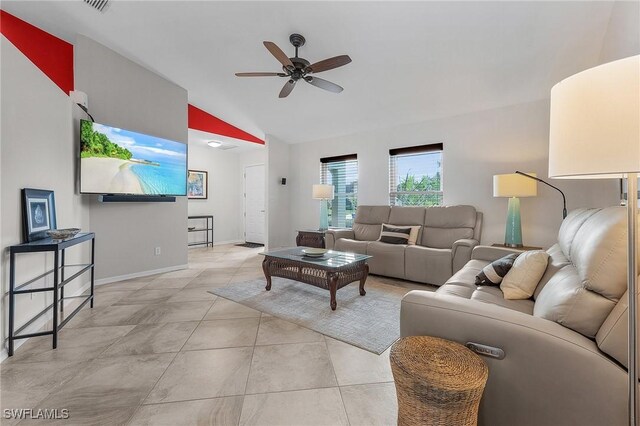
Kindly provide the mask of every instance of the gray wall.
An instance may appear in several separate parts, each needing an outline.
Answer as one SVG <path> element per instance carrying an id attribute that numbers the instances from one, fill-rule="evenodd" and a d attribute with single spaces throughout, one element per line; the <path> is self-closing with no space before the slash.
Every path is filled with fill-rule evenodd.
<path id="1" fill-rule="evenodd" d="M 88 199 L 76 193 L 76 167 L 79 143 L 79 119 L 84 113 L 70 101 L 69 97 L 44 74 L 10 42 L 2 35 L 0 48 L 1 64 L 1 113 L 0 160 L 2 173 L 0 194 L 1 244 L 3 248 L 22 242 L 21 204 L 20 191 L 24 187 L 53 190 L 55 194 L 58 228 L 79 227 L 86 231 L 90 229 L 90 220 Z M 53 255 L 31 254 L 17 257 L 17 284 L 21 283 L 51 269 L 53 265 Z M 53 302 L 51 293 L 17 296 L 16 326 L 19 326 Z M 7 331 L 9 256 L 7 250 L 2 250 L 1 273 L 2 302 L 0 306 L 0 341 L 5 342 Z M 68 249 L 67 257 L 68 263 L 82 263 L 89 260 L 89 244 Z M 66 287 L 66 295 L 78 294 L 82 285 L 87 283 L 89 276 L 85 275 L 83 279 L 75 281 Z M 45 316 L 31 327 L 33 331 L 43 325 L 50 317 Z M 49 276 L 45 281 L 40 281 L 39 286 L 50 286 L 52 281 Z"/>
<path id="2" fill-rule="evenodd" d="M 635 55 L 640 54 L 640 1 L 616 1 L 613 6 L 607 31 L 604 38 L 599 62 L 604 63 Z"/>
<path id="3" fill-rule="evenodd" d="M 199 215 L 214 215 L 214 242 L 219 243 L 238 242 L 241 238 L 241 230 L 242 200 L 239 195 L 242 191 L 242 180 L 238 178 L 240 167 L 238 154 L 209 147 L 203 141 L 189 142 L 189 169 L 208 171 L 208 199 L 188 199 L 188 212 L 190 216 Z M 205 240 L 205 234 L 201 232 L 189 233 L 189 242 L 198 242 Z M 204 227 L 205 221 L 190 221 L 190 226 Z"/>
<path id="4" fill-rule="evenodd" d="M 297 211 L 298 207 L 303 207 L 299 204 L 293 204 L 290 194 L 292 187 L 290 172 L 295 165 L 295 160 L 290 157 L 291 146 L 271 135 L 266 135 L 267 156 L 266 167 L 266 198 L 267 248 L 272 249 L 291 245 L 295 238 L 294 231 L 291 227 L 290 219 Z M 280 181 L 283 177 L 287 178 L 287 186 L 280 185 Z"/>
<path id="5" fill-rule="evenodd" d="M 202 170 L 208 172 L 208 199 L 188 199 L 188 211 L 190 216 L 199 215 L 214 215 L 214 244 L 234 243 L 244 241 L 244 168 L 249 165 L 264 164 L 266 148 L 262 147 L 254 148 L 248 151 L 237 153 L 232 150 L 226 150 L 214 149 L 206 145 L 205 141 L 191 141 L 189 145 L 189 168 L 193 170 Z M 197 232 L 189 234 L 189 242 L 203 241 L 205 233 Z M 194 219 L 189 225 L 195 226 L 200 224 Z M 204 219 L 199 223 L 204 226 Z"/>
<path id="6" fill-rule="evenodd" d="M 97 122 L 115 126 L 172 140 L 187 143 L 187 94 L 186 90 L 97 43 L 80 35 L 75 42 L 75 88 L 88 94 L 90 111 Z M 97 237 L 97 279 L 134 275 L 146 272 L 179 268 L 187 264 L 187 197 L 178 197 L 177 203 L 100 203 L 93 195 L 90 208 L 91 226 Z M 161 256 L 155 256 L 155 247 L 161 247 Z"/>
<path id="7" fill-rule="evenodd" d="M 293 145 L 291 149 L 291 206 L 291 225 L 288 231 L 289 243 L 296 228 L 316 227 L 319 219 L 319 206 L 310 196 L 312 184 L 319 182 L 320 157 L 357 153 L 359 166 L 358 204 L 388 205 L 389 201 L 388 153 L 390 148 L 444 142 L 443 173 L 444 205 L 471 204 L 484 213 L 482 242 L 487 244 L 504 242 L 507 199 L 492 197 L 492 178 L 493 174 L 512 173 L 517 170 L 535 172 L 542 178 L 547 178 L 549 101 L 543 100 L 534 102 L 403 126 L 389 129 Z M 539 184 L 537 197 L 521 199 L 524 244 L 548 246 L 554 242 L 562 219 L 561 195 Z M 605 206 L 616 204 L 618 200 L 617 183 L 609 180 L 591 181 L 558 180 L 553 182 L 566 192 L 569 209 L 585 206 Z"/>

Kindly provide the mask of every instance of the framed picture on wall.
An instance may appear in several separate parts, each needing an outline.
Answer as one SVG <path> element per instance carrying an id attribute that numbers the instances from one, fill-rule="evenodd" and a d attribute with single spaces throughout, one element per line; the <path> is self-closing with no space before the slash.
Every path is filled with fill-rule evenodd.
<path id="1" fill-rule="evenodd" d="M 189 199 L 208 199 L 208 171 L 190 170 L 188 171 L 187 194 Z"/>
<path id="2" fill-rule="evenodd" d="M 53 191 L 27 188 L 23 188 L 22 193 L 23 242 L 29 242 L 47 238 L 46 231 L 56 229 L 56 219 L 54 193 Z"/>

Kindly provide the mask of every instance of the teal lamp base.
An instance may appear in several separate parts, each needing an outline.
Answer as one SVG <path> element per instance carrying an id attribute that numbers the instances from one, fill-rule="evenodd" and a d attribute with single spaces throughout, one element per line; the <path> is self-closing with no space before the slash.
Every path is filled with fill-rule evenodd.
<path id="1" fill-rule="evenodd" d="M 520 209 L 520 200 L 516 197 L 510 197 L 508 203 L 508 208 L 505 238 L 505 246 L 510 247 L 522 247 L 522 235 Z"/>
<path id="2" fill-rule="evenodd" d="M 320 226 L 319 230 L 324 231 L 328 229 L 328 215 L 327 200 L 320 200 L 321 202 L 320 222 Z"/>

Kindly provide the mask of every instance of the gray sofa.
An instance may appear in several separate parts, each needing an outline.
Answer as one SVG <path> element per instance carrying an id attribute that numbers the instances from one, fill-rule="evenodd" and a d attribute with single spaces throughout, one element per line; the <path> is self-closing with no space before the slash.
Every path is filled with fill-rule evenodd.
<path id="1" fill-rule="evenodd" d="M 564 221 L 560 229 L 557 243 L 549 249 L 549 264 L 531 300 L 505 300 L 499 287 L 475 287 L 474 277 L 485 265 L 511 252 L 507 249 L 479 246 L 474 248 L 471 260 L 435 292 L 411 291 L 403 299 L 401 309 L 401 335 L 431 335 L 463 343 L 472 342 L 500 348 L 507 354 L 503 359 L 485 357 L 490 371 L 480 410 L 480 423 L 486 425 L 621 425 L 627 422 L 627 351 L 626 210 L 620 206 L 603 209 L 584 209 L 573 211 Z"/>
<path id="2" fill-rule="evenodd" d="M 369 262 L 370 273 L 436 285 L 441 285 L 467 263 L 475 246 L 479 244 L 482 225 L 482 214 L 471 206 L 401 207 L 380 206 L 358 206 L 352 229 L 329 230 L 326 235 L 327 248 L 342 251 L 373 255 Z M 417 225 L 421 226 L 416 245 L 397 245 L 378 242 L 382 223 L 397 225 Z"/>

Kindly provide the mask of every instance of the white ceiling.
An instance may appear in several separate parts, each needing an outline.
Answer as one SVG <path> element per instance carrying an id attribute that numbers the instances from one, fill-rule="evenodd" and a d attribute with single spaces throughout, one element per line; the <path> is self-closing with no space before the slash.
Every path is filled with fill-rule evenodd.
<path id="1" fill-rule="evenodd" d="M 184 1 L 112 1 L 110 8 L 103 15 L 80 1 L 24 2 L 2 2 L 5 10 L 71 42 L 79 32 L 98 41 L 188 89 L 191 103 L 261 138 L 267 133 L 293 143 L 409 123 L 545 98 L 553 84 L 567 76 L 597 64 L 613 2 L 240 2 Z M 344 92 L 336 95 L 300 82 L 288 99 L 279 99 L 278 94 L 285 81 L 280 78 L 236 78 L 233 73 L 241 71 L 280 71 L 279 64 L 262 45 L 263 40 L 273 41 L 289 54 L 294 55 L 287 37 L 294 31 L 303 34 L 308 41 L 299 54 L 312 62 L 340 54 L 350 54 L 352 64 L 318 75 L 345 87 Z"/>
<path id="2" fill-rule="evenodd" d="M 193 129 L 188 129 L 188 139 L 189 145 L 200 145 L 205 146 L 211 141 L 216 141 L 221 142 L 225 151 L 237 154 L 240 154 L 264 149 L 264 145 L 223 136 Z M 213 151 L 221 148 L 211 148 Z"/>

